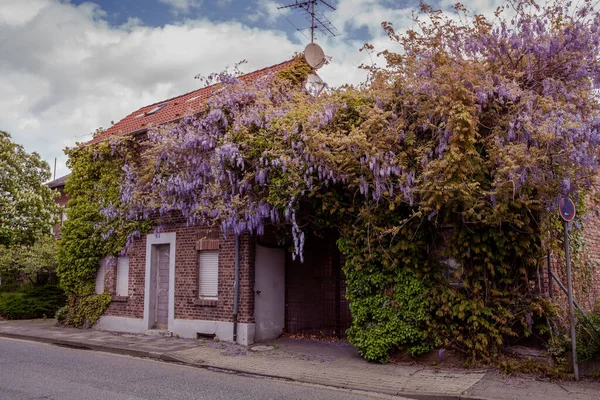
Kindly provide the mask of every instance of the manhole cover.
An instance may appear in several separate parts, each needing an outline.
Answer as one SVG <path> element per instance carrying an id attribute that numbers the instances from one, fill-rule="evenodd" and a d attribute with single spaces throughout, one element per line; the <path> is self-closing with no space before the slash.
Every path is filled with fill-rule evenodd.
<path id="1" fill-rule="evenodd" d="M 274 347 L 269 345 L 259 345 L 250 348 L 251 351 L 258 352 L 269 351 L 274 349 Z"/>

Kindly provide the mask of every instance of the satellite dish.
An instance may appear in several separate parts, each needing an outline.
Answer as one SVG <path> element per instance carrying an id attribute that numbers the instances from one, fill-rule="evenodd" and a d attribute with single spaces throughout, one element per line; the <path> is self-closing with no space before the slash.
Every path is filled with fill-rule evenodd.
<path id="1" fill-rule="evenodd" d="M 319 96 L 322 91 L 327 87 L 326 83 L 315 73 L 311 72 L 308 76 L 305 87 L 310 94 L 314 96 Z"/>
<path id="2" fill-rule="evenodd" d="M 311 43 L 306 46 L 304 53 L 304 56 L 306 61 L 309 66 L 315 69 L 319 69 L 324 65 L 325 61 L 325 55 L 323 49 L 318 45 L 314 43 Z"/>

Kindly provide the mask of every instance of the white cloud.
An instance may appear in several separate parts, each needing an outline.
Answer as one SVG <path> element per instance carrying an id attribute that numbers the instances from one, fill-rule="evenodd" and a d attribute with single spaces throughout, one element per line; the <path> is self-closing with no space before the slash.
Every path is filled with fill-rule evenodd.
<path id="1" fill-rule="evenodd" d="M 59 158 L 59 175 L 67 172 L 62 148 L 91 138 L 90 133 L 100 126 L 108 127 L 111 120 L 117 121 L 142 106 L 196 89 L 201 83 L 193 78 L 198 73 L 206 75 L 244 59 L 249 60 L 243 69 L 249 71 L 284 61 L 301 48 L 286 39 L 284 33 L 250 28 L 237 22 L 213 23 L 207 20 L 189 20 L 183 23 L 156 28 L 144 26 L 138 21 L 131 21 L 122 27 L 110 27 L 89 5 L 77 7 L 68 3 L 47 0 L 32 13 L 18 23 L 0 23 L 0 90 L 4 94 L 0 99 L 0 129 L 11 132 L 14 140 L 24 145 L 28 151 L 37 151 L 52 164 L 54 156 Z"/>
<path id="2" fill-rule="evenodd" d="M 19 25 L 27 22 L 34 18 L 42 9 L 48 5 L 48 1 L 44 0 L 14 1 L 15 0 L 0 0 L 0 25 Z"/>
<path id="3" fill-rule="evenodd" d="M 127 21 L 119 27 L 120 29 L 128 31 L 131 30 L 136 27 L 141 27 L 143 24 L 142 20 L 136 17 L 129 17 Z"/>
<path id="4" fill-rule="evenodd" d="M 91 139 L 91 133 L 99 126 L 107 127 L 142 106 L 197 89 L 201 83 L 193 78 L 197 74 L 207 75 L 245 59 L 249 62 L 241 67 L 247 72 L 284 61 L 303 49 L 306 39 L 298 34 L 294 41 L 289 40 L 284 32 L 250 27 L 238 21 L 213 22 L 205 19 L 188 20 L 161 27 L 148 27 L 135 18 L 118 27 L 110 26 L 105 19 L 105 11 L 90 2 L 77 6 L 65 1 L 51 0 L 32 0 L 24 1 L 0 0 L 0 129 L 7 131 L 30 152 L 37 151 L 52 165 L 54 157 L 58 157 L 58 176 L 67 173 L 62 148 Z M 340 0 L 336 12 L 328 14 L 342 33 L 366 27 L 370 37 L 369 41 L 381 49 L 390 45 L 379 25 L 382 20 L 396 21 L 396 27 L 408 24 L 404 11 L 392 8 L 390 0 Z M 363 81 L 366 75 L 358 66 L 370 62 L 369 55 L 357 51 L 364 43 L 343 35 L 333 38 L 319 38 L 319 42 L 333 61 L 318 71 L 321 77 L 331 86 Z M 276 16 L 269 1 L 262 1 L 266 19 Z"/>
<path id="5" fill-rule="evenodd" d="M 202 0 L 160 0 L 158 1 L 169 6 L 172 8 L 172 12 L 176 15 L 182 13 L 186 13 L 190 12 L 194 8 L 200 8 L 202 4 Z"/>
<path id="6" fill-rule="evenodd" d="M 270 25 L 290 14 L 291 10 L 289 8 L 279 9 L 279 8 L 283 3 L 271 0 L 257 0 L 255 5 L 247 7 L 246 9 L 248 13 L 246 17 L 249 21 L 255 23 L 260 21 L 268 25 Z"/>
<path id="7" fill-rule="evenodd" d="M 394 7 L 395 1 L 381 0 L 342 0 L 338 3 L 336 12 L 328 14 L 331 20 L 338 29 L 343 33 L 355 29 L 366 28 L 372 38 L 381 37 L 384 33 L 381 27 L 381 22 L 386 21 L 391 21 L 397 26 L 406 24 L 409 18 L 411 11 L 414 7 L 400 2 L 404 7 Z"/>

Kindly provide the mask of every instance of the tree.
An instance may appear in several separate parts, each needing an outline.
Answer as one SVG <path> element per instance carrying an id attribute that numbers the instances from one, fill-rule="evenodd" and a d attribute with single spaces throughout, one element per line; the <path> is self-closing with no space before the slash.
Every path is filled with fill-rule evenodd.
<path id="1" fill-rule="evenodd" d="M 30 154 L 26 152 L 23 146 L 12 142 L 10 134 L 0 130 L 0 245 L 8 246 L 13 245 L 32 245 L 37 240 L 50 232 L 56 216 L 55 193 L 43 183 L 51 178 L 50 168 L 47 162 L 43 161 L 36 152 Z"/>
<path id="2" fill-rule="evenodd" d="M 57 266 L 57 256 L 58 246 L 56 241 L 53 236 L 48 235 L 39 239 L 31 246 L 14 245 L 8 246 L 0 245 L 0 272 L 4 271 L 8 272 L 19 273 L 23 272 L 29 281 L 37 285 L 47 283 L 55 274 Z"/>
<path id="3" fill-rule="evenodd" d="M 51 177 L 49 165 L 36 153 L 27 153 L 22 146 L 11 141 L 11 136 L 6 132 L 0 130 L 0 272 L 25 273 L 29 279 L 37 283 L 42 283 L 56 270 L 56 244 L 50 235 L 50 231 L 55 222 L 58 210 L 54 200 L 56 195 L 44 182 Z"/>

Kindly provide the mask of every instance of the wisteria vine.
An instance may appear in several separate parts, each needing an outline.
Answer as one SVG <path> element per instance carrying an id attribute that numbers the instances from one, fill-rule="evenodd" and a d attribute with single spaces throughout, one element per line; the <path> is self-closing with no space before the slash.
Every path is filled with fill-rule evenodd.
<path id="1" fill-rule="evenodd" d="M 365 277 L 357 260 L 378 260 L 393 266 L 410 265 L 425 284 L 415 283 L 414 291 L 427 291 L 442 327 L 419 314 L 418 323 L 428 323 L 432 338 L 445 335 L 474 353 L 487 354 L 508 336 L 514 335 L 517 324 L 530 331 L 531 311 L 541 309 L 522 282 L 529 279 L 543 242 L 551 243 L 556 208 L 564 196 L 594 201 L 600 139 L 600 111 L 597 94 L 600 83 L 600 16 L 588 0 L 578 6 L 559 0 L 541 7 L 533 1 L 510 0 L 491 19 L 470 13 L 460 4 L 455 5 L 456 18 L 423 4 L 415 17 L 415 29 L 399 35 L 387 21 L 382 24 L 392 41 L 400 45 L 401 52 L 382 51 L 386 67 L 371 66 L 368 85 L 334 89 L 315 97 L 304 86 L 310 69 L 299 56 L 285 69 L 253 81 L 228 73 L 217 74 L 218 81 L 202 112 L 186 116 L 179 122 L 150 130 L 142 155 L 126 159 L 119 209 L 125 220 L 153 220 L 158 229 L 172 218 L 182 216 L 189 225 L 220 225 L 222 232 L 262 234 L 267 224 L 289 227 L 295 255 L 302 257 L 306 231 L 321 226 L 336 227 L 351 255 L 346 270 L 353 307 L 368 296 L 395 296 L 388 285 L 401 277 L 414 278 L 406 272 L 385 279 L 374 295 L 363 289 Z M 448 286 L 444 291 L 433 288 L 448 256 L 459 263 L 467 287 L 462 291 Z M 453 232 L 437 253 L 442 231 Z M 472 311 L 473 325 L 457 324 Z M 418 335 L 412 331 L 388 346 Z M 351 247 L 350 243 L 368 243 L 366 250 Z M 363 321 L 365 330 L 381 321 Z M 382 300 L 381 309 L 397 303 Z M 524 301 L 511 301 L 516 292 Z M 103 215 L 116 217 L 109 207 Z M 496 306 L 498 315 L 485 310 Z M 418 237 L 423 248 L 413 246 Z M 500 318 L 506 328 L 495 326 Z"/>

